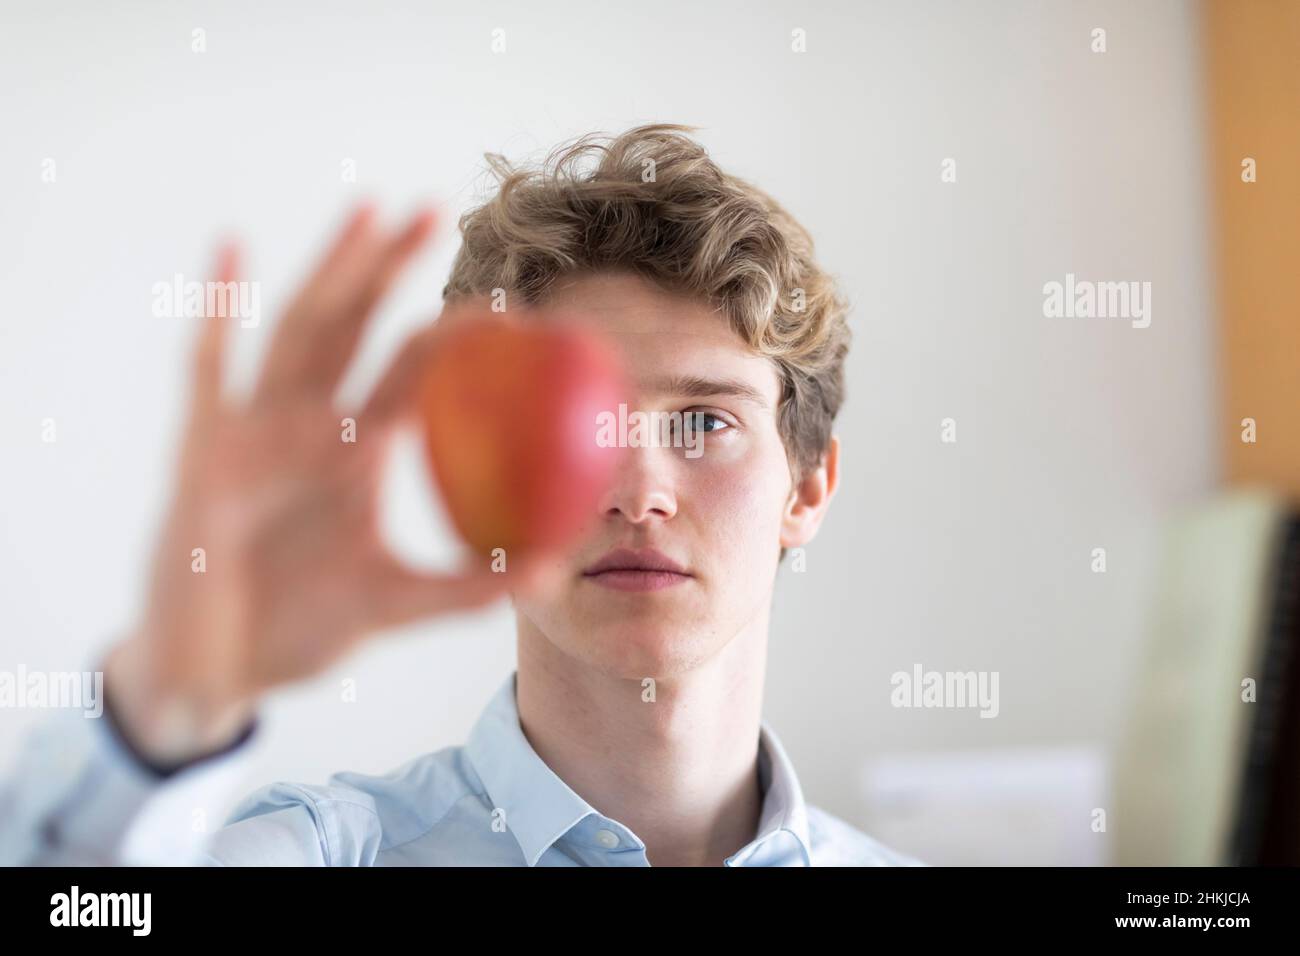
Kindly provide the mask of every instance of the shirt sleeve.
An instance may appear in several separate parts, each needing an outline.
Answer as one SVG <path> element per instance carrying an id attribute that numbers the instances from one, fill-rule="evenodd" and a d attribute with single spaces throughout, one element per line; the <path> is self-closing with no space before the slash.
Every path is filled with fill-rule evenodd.
<path id="1" fill-rule="evenodd" d="M 0 865 L 321 865 L 325 859 L 312 806 L 283 801 L 232 827 L 221 827 L 222 817 L 249 772 L 258 736 L 256 718 L 230 746 L 179 765 L 162 766 L 146 761 L 119 731 L 107 706 L 97 713 L 75 709 L 58 709 L 34 729 L 0 787 Z"/>

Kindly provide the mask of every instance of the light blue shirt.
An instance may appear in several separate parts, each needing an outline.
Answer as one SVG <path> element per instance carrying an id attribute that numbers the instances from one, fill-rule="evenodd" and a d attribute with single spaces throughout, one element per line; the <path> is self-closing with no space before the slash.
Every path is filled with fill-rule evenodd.
<path id="1" fill-rule="evenodd" d="M 105 722 L 64 715 L 48 723 L 0 792 L 0 863 L 135 862 L 227 865 L 430 866 L 649 866 L 645 844 L 630 828 L 592 808 L 542 761 L 520 729 L 513 671 L 483 710 L 465 743 L 420 756 L 384 775 L 336 772 L 324 785 L 276 783 L 255 790 L 236 805 L 225 825 L 209 835 L 203 812 L 236 781 L 246 746 L 161 780 L 139 766 Z M 761 723 L 757 766 L 764 795 L 756 837 L 724 861 L 727 866 L 921 865 L 887 848 L 840 819 L 806 803 L 790 761 L 769 725 Z"/>

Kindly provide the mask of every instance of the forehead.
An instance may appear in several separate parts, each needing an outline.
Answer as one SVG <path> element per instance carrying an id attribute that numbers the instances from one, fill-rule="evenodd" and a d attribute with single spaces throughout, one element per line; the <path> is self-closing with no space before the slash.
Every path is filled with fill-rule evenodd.
<path id="1" fill-rule="evenodd" d="M 544 303 L 574 320 L 594 325 L 611 338 L 622 349 L 627 366 L 634 379 L 649 390 L 654 383 L 673 378 L 729 379 L 742 381 L 762 393 L 768 408 L 774 408 L 780 392 L 779 374 L 771 360 L 753 352 L 732 328 L 726 315 L 697 298 L 667 291 L 638 276 L 624 273 L 598 273 L 558 279 L 552 287 Z"/>

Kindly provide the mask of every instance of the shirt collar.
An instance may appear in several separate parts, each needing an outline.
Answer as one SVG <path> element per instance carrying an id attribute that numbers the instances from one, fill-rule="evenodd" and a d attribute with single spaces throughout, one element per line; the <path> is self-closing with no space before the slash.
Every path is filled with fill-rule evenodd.
<path id="1" fill-rule="evenodd" d="M 803 866 L 812 866 L 811 842 L 806 804 L 793 765 L 773 730 L 765 721 L 760 721 L 759 771 L 761 784 L 765 792 L 758 835 L 754 841 L 731 858 L 742 865 L 773 837 L 781 833 L 789 833 L 797 842 Z"/>
<path id="2" fill-rule="evenodd" d="M 467 739 L 466 752 L 496 809 L 504 811 L 507 828 L 515 837 L 529 866 L 535 866 L 547 849 L 589 815 L 601 815 L 547 766 L 524 736 L 519 720 L 516 697 L 516 671 L 511 672 L 481 714 Z M 775 734 L 765 722 L 760 722 L 759 775 L 764 794 L 757 837 L 727 860 L 728 865 L 741 865 L 760 856 L 763 847 L 782 834 L 789 833 L 797 842 L 803 865 L 810 865 L 811 851 L 806 804 L 792 765 Z"/>

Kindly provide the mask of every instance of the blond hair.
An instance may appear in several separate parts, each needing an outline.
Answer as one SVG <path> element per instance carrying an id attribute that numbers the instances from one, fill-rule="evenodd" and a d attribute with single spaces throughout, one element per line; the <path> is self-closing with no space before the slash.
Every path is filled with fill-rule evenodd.
<path id="1" fill-rule="evenodd" d="M 794 476 L 819 465 L 844 397 L 843 367 L 850 339 L 845 306 L 831 277 L 815 263 L 811 235 L 765 192 L 719 168 L 683 126 L 658 124 L 637 127 L 614 137 L 595 133 L 556 148 L 540 165 L 519 167 L 495 153 L 486 156 L 498 187 L 492 198 L 460 217 L 462 240 L 443 298 L 505 290 L 530 302 L 541 302 L 556 277 L 584 270 L 633 271 L 663 288 L 692 295 L 720 310 L 751 349 L 775 362 L 783 385 L 776 420 Z"/>

